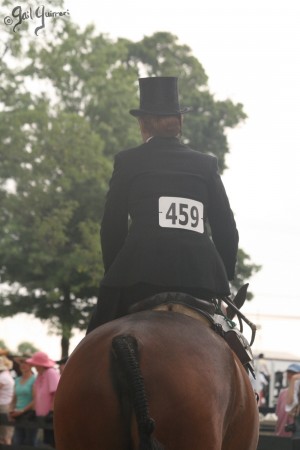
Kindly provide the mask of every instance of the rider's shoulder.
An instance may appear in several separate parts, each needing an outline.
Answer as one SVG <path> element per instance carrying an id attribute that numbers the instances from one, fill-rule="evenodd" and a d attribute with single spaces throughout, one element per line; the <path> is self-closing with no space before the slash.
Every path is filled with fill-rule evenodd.
<path id="1" fill-rule="evenodd" d="M 197 150 L 187 145 L 180 143 L 176 150 L 181 149 L 188 153 L 189 157 L 197 164 L 198 163 L 209 169 L 209 168 L 213 171 L 218 171 L 218 158 L 214 154 L 201 152 L 201 150 Z M 148 153 L 147 143 L 143 143 L 135 147 L 127 148 L 121 151 L 115 155 L 115 162 L 120 164 L 125 163 L 123 164 L 129 163 L 133 160 L 143 159 Z"/>
<path id="2" fill-rule="evenodd" d="M 139 154 L 141 149 L 143 148 L 145 144 L 141 144 L 141 145 L 134 147 L 124 149 L 119 152 L 115 155 L 115 160 L 118 161 L 122 161 Z"/>
<path id="3" fill-rule="evenodd" d="M 218 160 L 217 156 L 211 153 L 205 153 L 199 150 L 198 150 L 188 147 L 188 150 L 197 158 L 207 165 L 212 167 L 213 169 L 218 167 Z"/>

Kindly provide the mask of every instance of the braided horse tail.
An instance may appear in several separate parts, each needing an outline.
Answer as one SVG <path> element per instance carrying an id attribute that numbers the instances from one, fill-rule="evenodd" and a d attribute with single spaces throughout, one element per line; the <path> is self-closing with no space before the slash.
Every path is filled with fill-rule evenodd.
<path id="1" fill-rule="evenodd" d="M 133 444 L 131 434 L 131 416 L 134 411 L 137 423 L 139 438 L 139 445 L 138 450 L 163 450 L 163 446 L 157 441 L 152 436 L 155 426 L 154 420 L 150 417 L 143 376 L 142 377 L 138 359 L 138 344 L 136 339 L 130 335 L 120 335 L 113 338 L 112 343 L 112 356 L 111 363 L 113 384 L 119 398 L 124 425 L 124 449 L 129 450 L 133 448 Z"/>

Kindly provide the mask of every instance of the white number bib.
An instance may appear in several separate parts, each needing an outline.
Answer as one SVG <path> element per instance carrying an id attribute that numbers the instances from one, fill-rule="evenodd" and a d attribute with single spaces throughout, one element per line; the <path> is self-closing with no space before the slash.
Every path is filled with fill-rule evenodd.
<path id="1" fill-rule="evenodd" d="M 161 227 L 172 228 L 177 228 L 194 231 L 200 233 L 204 233 L 203 212 L 203 205 L 201 202 L 189 199 L 178 197 L 159 197 L 159 224 Z"/>

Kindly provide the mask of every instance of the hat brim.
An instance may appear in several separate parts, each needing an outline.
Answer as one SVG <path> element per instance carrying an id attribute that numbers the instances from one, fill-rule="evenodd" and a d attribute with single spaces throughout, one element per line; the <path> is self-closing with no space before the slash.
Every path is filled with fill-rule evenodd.
<path id="1" fill-rule="evenodd" d="M 0 356 L 4 356 L 8 355 L 9 351 L 8 353 L 8 350 L 1 348 L 0 349 Z"/>
<path id="2" fill-rule="evenodd" d="M 286 372 L 296 373 L 300 373 L 300 364 L 292 364 L 287 367 Z"/>
<path id="3" fill-rule="evenodd" d="M 187 113 L 191 111 L 193 109 L 190 107 L 184 107 L 177 111 L 171 110 L 173 111 L 154 111 L 139 109 L 132 109 L 128 112 L 135 117 L 147 115 L 162 116 L 175 116 Z"/>
<path id="4" fill-rule="evenodd" d="M 50 360 L 46 363 L 47 362 L 42 363 L 39 361 L 33 358 L 30 358 L 25 360 L 26 363 L 33 366 L 39 366 L 43 367 L 48 368 L 55 366 L 55 361 Z"/>

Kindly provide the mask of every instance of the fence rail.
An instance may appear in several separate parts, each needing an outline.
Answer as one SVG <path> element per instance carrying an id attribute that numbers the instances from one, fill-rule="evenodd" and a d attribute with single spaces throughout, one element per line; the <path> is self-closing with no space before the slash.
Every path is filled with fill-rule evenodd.
<path id="1" fill-rule="evenodd" d="M 258 445 L 257 450 L 300 450 L 300 438 L 296 438 L 280 437 L 274 435 L 269 432 L 267 433 L 261 431 Z M 12 426 L 14 427 L 19 426 L 25 428 L 50 429 L 53 429 L 53 424 L 49 422 L 43 417 L 38 417 L 38 416 L 31 420 L 18 421 L 18 424 L 14 421 L 9 421 L 6 414 L 0 414 L 0 425 Z M 0 450 L 45 450 L 46 448 L 50 449 L 51 447 L 41 444 L 36 447 L 27 446 L 23 445 L 8 445 L 0 444 Z"/>
<path id="2" fill-rule="evenodd" d="M 282 437 L 271 435 L 266 435 L 260 434 L 257 450 L 300 450 L 300 438 L 296 438 Z"/>
<path id="3" fill-rule="evenodd" d="M 7 414 L 5 413 L 0 413 L 0 424 L 6 426 L 18 427 L 27 428 L 36 428 L 49 429 L 53 429 L 53 424 L 51 420 L 49 420 L 43 416 L 35 416 L 32 418 L 24 418 L 24 420 L 19 420 L 17 421 L 13 420 L 9 420 Z"/>
<path id="4" fill-rule="evenodd" d="M 51 447 L 41 443 L 42 444 L 36 445 L 38 446 L 19 445 L 12 445 L 0 444 L 0 450 L 47 450 L 53 450 L 53 447 Z"/>
<path id="5" fill-rule="evenodd" d="M 39 416 L 35 416 L 31 419 L 25 418 L 21 420 L 9 420 L 8 416 L 4 413 L 0 413 L 0 425 L 5 426 L 10 426 L 16 428 L 16 427 L 34 429 L 53 429 L 53 422 L 48 420 L 43 417 Z M 8 445 L 0 443 L 0 450 L 40 450 L 53 449 L 53 447 L 47 446 L 44 444 L 40 443 L 36 446 L 20 445 Z"/>

